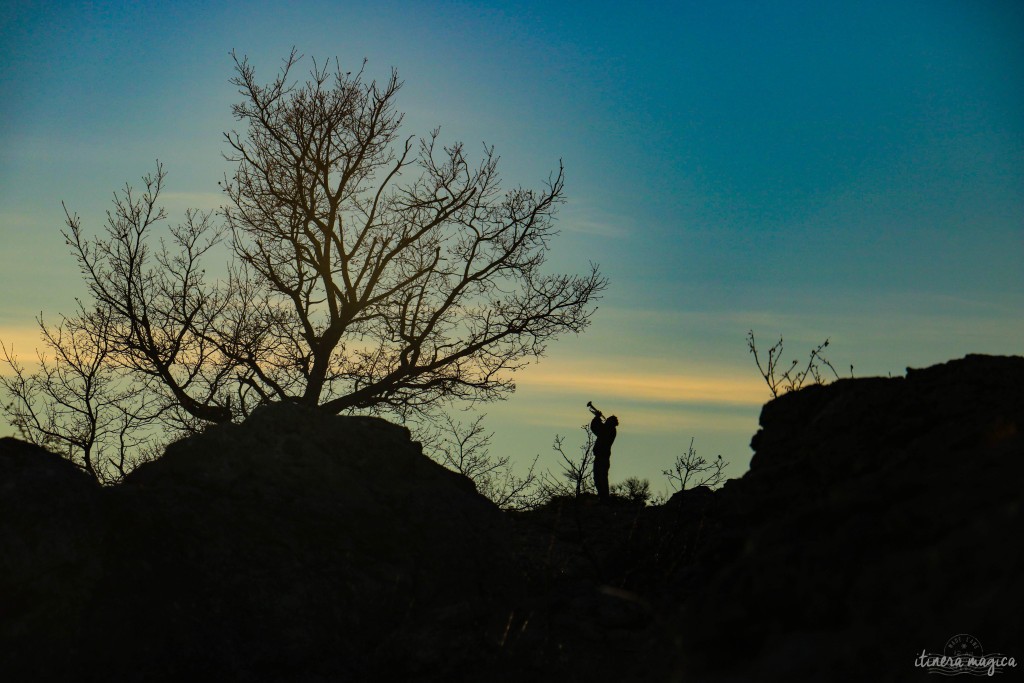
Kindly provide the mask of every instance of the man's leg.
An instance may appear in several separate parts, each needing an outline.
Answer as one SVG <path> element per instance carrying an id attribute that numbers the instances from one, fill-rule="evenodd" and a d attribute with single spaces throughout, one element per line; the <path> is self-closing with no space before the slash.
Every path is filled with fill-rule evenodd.
<path id="1" fill-rule="evenodd" d="M 609 495 L 609 488 L 608 477 L 610 466 L 610 459 L 596 457 L 594 464 L 594 481 L 598 494 L 601 499 L 607 499 Z"/>

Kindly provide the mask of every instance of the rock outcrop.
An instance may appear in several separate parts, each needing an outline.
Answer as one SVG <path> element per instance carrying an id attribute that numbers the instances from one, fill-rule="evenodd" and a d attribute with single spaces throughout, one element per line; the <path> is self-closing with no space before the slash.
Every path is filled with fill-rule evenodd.
<path id="1" fill-rule="evenodd" d="M 426 459 L 404 429 L 375 418 L 341 418 L 284 404 L 260 410 L 245 425 L 225 425 L 171 446 L 160 460 L 141 466 L 119 486 L 99 490 L 65 461 L 10 440 L 0 456 L 0 558 L 0 585 L 6 601 L 0 624 L 8 649 L 0 666 L 25 675 L 5 680 L 221 680 L 244 681 L 413 679 L 424 671 L 441 676 L 451 660 L 466 668 L 490 656 L 500 630 L 501 602 L 516 592 L 502 514 L 465 479 Z"/>
<path id="2" fill-rule="evenodd" d="M 67 461 L 38 447 L 10 438 L 0 439 L 0 678 L 7 680 L 31 680 L 33 675 L 16 676 L 15 657 L 21 657 L 30 667 L 23 672 L 34 674 L 49 661 L 67 658 L 66 653 L 80 647 L 81 626 L 93 600 L 93 590 L 103 573 L 98 548 L 102 542 L 104 519 L 100 498 L 100 488 L 93 479 Z"/>
<path id="3" fill-rule="evenodd" d="M 908 680 L 921 673 L 913 661 L 924 650 L 941 653 L 943 644 L 956 633 L 972 633 L 992 650 L 1024 657 L 1021 646 L 1024 567 L 1021 487 L 1024 483 L 1024 358 L 972 356 L 922 370 L 908 370 L 906 378 L 847 379 L 785 395 L 764 406 L 749 472 L 717 492 L 713 527 L 690 572 L 699 588 L 687 597 L 680 619 L 689 669 L 703 680 Z"/>
<path id="4" fill-rule="evenodd" d="M 1020 658 L 1024 594 L 1021 489 L 1024 478 L 1024 358 L 972 356 L 898 377 L 845 380 L 784 395 L 764 406 L 749 473 L 719 489 L 684 491 L 658 507 L 563 498 L 529 513 L 504 514 L 476 493 L 471 482 L 432 463 L 404 429 L 373 418 L 339 418 L 285 404 L 263 408 L 243 425 L 223 425 L 169 447 L 162 459 L 142 466 L 117 487 L 101 488 L 61 458 L 13 439 L 0 440 L 0 678 L 7 680 L 455 681 L 670 681 L 910 680 L 923 674 L 913 664 L 921 651 L 940 652 L 950 635 L 969 632 L 992 650 Z"/>

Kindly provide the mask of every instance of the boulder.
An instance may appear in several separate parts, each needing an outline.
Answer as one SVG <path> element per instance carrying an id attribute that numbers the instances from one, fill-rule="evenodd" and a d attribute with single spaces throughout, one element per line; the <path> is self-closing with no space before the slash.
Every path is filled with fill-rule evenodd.
<path id="1" fill-rule="evenodd" d="M 2 438 L 0 442 L 0 672 L 15 671 L 16 659 L 27 653 L 33 666 L 43 666 L 58 674 L 71 673 L 61 665 L 83 655 L 82 634 L 91 600 L 102 571 L 98 549 L 102 543 L 104 530 L 100 488 L 92 478 L 67 460 L 36 446 L 11 438 Z"/>
<path id="2" fill-rule="evenodd" d="M 1024 599 L 1021 486 L 1024 481 L 1024 358 L 972 356 L 922 370 L 908 370 L 907 377 L 845 380 L 784 395 L 764 406 L 749 473 L 718 491 L 714 529 L 692 568 L 699 584 L 682 609 L 683 656 L 691 673 L 705 680 L 905 680 L 917 674 L 913 660 L 924 650 L 936 653 L 952 635 L 970 632 L 997 652 L 1019 647 Z"/>
<path id="3" fill-rule="evenodd" d="M 79 624 L 61 635 L 83 646 L 57 659 L 49 655 L 59 615 L 36 618 L 4 613 L 3 627 L 23 634 L 19 663 L 26 672 L 43 662 L 55 675 L 72 667 L 97 680 L 367 680 L 389 676 L 408 678 L 454 666 L 470 671 L 493 655 L 515 586 L 501 512 L 476 492 L 472 483 L 427 459 L 405 429 L 374 418 L 336 416 L 281 403 L 259 410 L 243 425 L 222 425 L 170 446 L 163 457 L 140 467 L 118 486 L 99 490 L 66 474 L 46 482 L 47 469 L 67 465 L 54 456 L 40 453 L 32 475 L 2 484 L 34 499 L 51 521 L 65 510 L 102 508 L 102 515 L 85 516 L 70 526 L 3 518 L 3 535 L 43 539 L 44 548 L 21 547 L 17 553 L 26 568 L 61 561 L 67 574 L 88 576 L 61 588 L 75 606 L 87 605 Z M 97 547 L 76 553 L 60 549 L 79 546 L 78 538 L 92 539 Z M 84 492 L 69 500 L 64 492 L 76 486 Z M 3 593 L 17 589 L 5 575 Z M 422 638 L 427 628 L 438 637 Z"/>

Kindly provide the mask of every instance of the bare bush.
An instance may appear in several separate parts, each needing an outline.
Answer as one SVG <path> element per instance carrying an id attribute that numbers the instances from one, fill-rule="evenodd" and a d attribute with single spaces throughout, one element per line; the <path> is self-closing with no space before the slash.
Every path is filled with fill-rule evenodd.
<path id="1" fill-rule="evenodd" d="M 546 472 L 541 476 L 540 487 L 542 497 L 546 500 L 562 497 L 579 497 L 585 494 L 597 494 L 592 475 L 594 456 L 593 450 L 595 438 L 587 423 L 581 426 L 585 437 L 579 448 L 579 456 L 573 457 L 565 452 L 565 437 L 556 434 L 551 448 L 558 456 L 560 470 L 556 473 Z"/>
<path id="2" fill-rule="evenodd" d="M 721 455 L 710 461 L 703 457 L 698 455 L 694 445 L 694 437 L 692 439 L 686 452 L 677 456 L 671 468 L 662 471 L 675 491 L 681 491 L 702 486 L 714 488 L 722 484 L 725 480 L 724 470 L 729 463 L 723 460 Z"/>
<path id="3" fill-rule="evenodd" d="M 610 491 L 612 495 L 625 499 L 635 504 L 642 505 L 646 505 L 653 500 L 650 482 L 648 479 L 642 479 L 635 477 L 628 477 L 624 480 L 611 486 Z"/>
<path id="4" fill-rule="evenodd" d="M 827 380 L 823 368 L 827 368 L 835 378 L 839 378 L 838 373 L 822 352 L 830 343 L 829 338 L 810 351 L 807 363 L 799 370 L 800 360 L 794 359 L 780 376 L 778 364 L 782 356 L 783 348 L 782 336 L 769 350 L 763 366 L 752 329 L 747 332 L 748 349 L 753 356 L 759 372 L 770 389 L 773 399 L 781 393 L 797 390 L 808 384 L 824 384 Z M 851 364 L 850 369 L 852 376 L 853 368 Z"/>
<path id="5" fill-rule="evenodd" d="M 523 476 L 516 474 L 510 456 L 493 456 L 489 449 L 493 433 L 486 431 L 483 426 L 484 415 L 480 415 L 468 424 L 457 422 L 445 413 L 439 426 L 429 430 L 419 438 L 423 441 L 424 449 L 433 459 L 446 467 L 467 477 L 474 482 L 479 492 L 504 510 L 527 510 L 540 503 L 537 487 L 539 478 L 535 470 L 539 456 L 534 458 Z"/>

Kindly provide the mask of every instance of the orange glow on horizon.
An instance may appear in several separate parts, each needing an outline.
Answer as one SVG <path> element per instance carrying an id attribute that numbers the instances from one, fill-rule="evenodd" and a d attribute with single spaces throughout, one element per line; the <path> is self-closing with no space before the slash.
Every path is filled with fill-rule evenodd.
<path id="1" fill-rule="evenodd" d="M 45 345 L 42 339 L 38 326 L 34 324 L 30 326 L 20 326 L 0 327 L 0 340 L 8 353 L 15 357 L 19 363 L 29 369 L 34 368 L 38 363 L 37 350 L 45 350 Z M 0 364 L 0 373 L 10 374 L 10 368 L 4 364 Z"/>
<path id="2" fill-rule="evenodd" d="M 556 365 L 541 365 L 530 369 L 517 384 L 521 391 L 541 391 L 545 393 L 584 394 L 596 402 L 603 398 L 663 403 L 691 403 L 742 406 L 759 406 L 769 398 L 766 388 L 755 377 L 739 377 L 724 368 L 721 375 L 705 374 L 697 375 L 684 373 L 675 368 L 667 372 L 656 372 L 646 369 L 635 372 L 607 369 L 581 363 L 572 363 L 568 368 L 564 362 Z"/>

